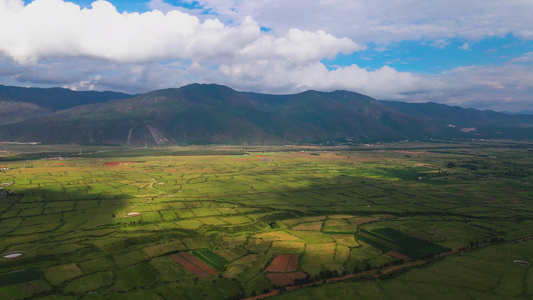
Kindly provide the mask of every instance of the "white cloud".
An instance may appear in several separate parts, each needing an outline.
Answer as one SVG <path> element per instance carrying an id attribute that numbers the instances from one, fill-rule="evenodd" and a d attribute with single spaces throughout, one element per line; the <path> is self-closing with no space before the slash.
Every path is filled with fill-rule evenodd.
<path id="1" fill-rule="evenodd" d="M 533 17 L 533 2 L 520 0 L 436 0 L 432 1 L 420 0 L 397 1 L 393 0 L 323 0 L 319 1 L 301 0 L 282 1 L 268 0 L 197 0 L 200 4 L 224 18 L 241 20 L 246 16 L 251 16 L 261 24 L 281 33 L 291 28 L 297 28 L 314 31 L 322 29 L 336 36 L 344 36 L 363 44 L 370 42 L 387 43 L 408 40 L 434 40 L 456 38 L 479 40 L 489 36 L 502 36 L 512 33 L 524 39 L 533 39 Z"/>
<path id="2" fill-rule="evenodd" d="M 466 51 L 470 49 L 470 47 L 469 43 L 465 42 L 462 46 L 459 47 L 459 49 L 464 50 Z"/>
<path id="3" fill-rule="evenodd" d="M 442 84 L 442 87 L 431 88 L 427 93 L 413 93 L 409 94 L 409 102 L 421 102 L 432 101 L 452 105 L 456 105 L 481 109 L 490 109 L 500 111 L 506 110 L 511 111 L 532 110 L 533 106 L 531 95 L 533 95 L 533 74 L 527 66 L 516 64 L 510 62 L 501 66 L 479 66 L 461 67 L 447 71 L 432 78 Z"/>
<path id="4" fill-rule="evenodd" d="M 253 59 L 266 59 L 273 55 L 284 55 L 286 60 L 317 59 L 335 56 L 338 52 L 349 53 L 362 48 L 347 38 L 337 38 L 322 31 L 312 32 L 295 29 L 289 30 L 285 36 L 275 36 L 262 33 L 258 24 L 252 18 L 245 18 L 237 26 L 227 26 L 217 19 L 207 19 L 202 22 L 197 17 L 175 10 L 165 14 L 156 10 L 144 13 L 118 13 L 112 4 L 103 0 L 99 0 L 93 3 L 91 9 L 81 9 L 77 5 L 59 0 L 36 0 L 26 6 L 21 5 L 21 1 L 11 0 L 0 0 L 0 28 L 10 28 L 0 31 L 0 50 L 22 64 L 32 64 L 43 59 L 69 57 L 91 57 L 120 62 L 149 62 L 172 59 L 206 61 L 222 63 L 235 59 L 236 54 L 243 54 L 239 59 L 249 57 Z M 266 52 L 261 46 L 271 47 L 272 52 Z"/>
<path id="5" fill-rule="evenodd" d="M 514 59 L 511 61 L 516 62 L 532 62 L 533 60 L 533 52 L 527 52 L 529 53 L 526 53 L 522 56 Z"/>
<path id="6" fill-rule="evenodd" d="M 303 31 L 298 29 L 290 29 L 284 37 L 280 38 L 276 38 L 272 36 L 265 36 L 248 45 L 239 51 L 239 60 L 259 60 L 267 58 L 274 59 L 280 59 L 300 64 L 311 61 L 318 61 L 324 58 L 334 58 L 340 52 L 344 54 L 349 54 L 357 50 L 362 50 L 365 48 L 359 46 L 347 38 L 343 38 L 339 39 L 321 30 L 314 32 Z"/>
<path id="7" fill-rule="evenodd" d="M 403 93 L 424 88 L 428 89 L 442 86 L 437 82 L 406 72 L 399 72 L 387 66 L 374 71 L 369 71 L 354 65 L 329 70 L 321 63 L 317 62 L 295 67 L 282 61 L 266 61 L 249 64 L 221 65 L 218 81 L 223 80 L 225 84 L 244 89 L 251 89 L 265 92 L 290 93 L 300 92 L 310 89 L 329 91 L 338 89 L 355 91 L 361 93 L 367 94 L 380 99 L 409 99 Z"/>
<path id="8" fill-rule="evenodd" d="M 444 49 L 446 46 L 450 44 L 450 41 L 449 41 L 445 39 L 440 39 L 436 40 L 431 43 L 430 42 L 430 46 L 440 49 Z"/>

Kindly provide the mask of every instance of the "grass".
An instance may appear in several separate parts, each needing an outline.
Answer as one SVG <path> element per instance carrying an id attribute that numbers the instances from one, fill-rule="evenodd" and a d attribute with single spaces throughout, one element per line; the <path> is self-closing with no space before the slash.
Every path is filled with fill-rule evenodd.
<path id="1" fill-rule="evenodd" d="M 228 262 L 229 261 L 222 257 L 210 250 L 199 250 L 191 252 L 193 255 L 214 269 L 220 272 L 224 271 L 225 267 Z"/>
<path id="2" fill-rule="evenodd" d="M 235 225 L 239 224 L 248 223 L 252 222 L 253 221 L 249 218 L 245 216 L 232 216 L 228 217 L 220 217 L 220 221 L 221 220 L 230 224 Z"/>
<path id="3" fill-rule="evenodd" d="M 114 261 L 117 266 L 122 267 L 136 264 L 140 262 L 144 261 L 148 259 L 148 257 L 144 251 L 138 250 L 136 251 L 128 252 L 124 254 L 117 255 L 113 257 Z"/>
<path id="4" fill-rule="evenodd" d="M 89 274 L 94 273 L 100 271 L 107 270 L 115 267 L 115 265 L 112 259 L 107 257 L 101 257 L 95 259 L 84 261 L 79 263 L 79 265 L 85 274 Z"/>
<path id="5" fill-rule="evenodd" d="M 237 281 L 245 283 L 253 279 L 262 271 L 266 268 L 268 263 L 270 262 L 270 258 L 265 256 L 259 256 L 255 254 L 250 254 L 232 262 L 227 268 L 223 275 L 228 278 L 237 280 Z"/>
<path id="6" fill-rule="evenodd" d="M 66 285 L 63 292 L 70 293 L 83 293 L 96 290 L 105 286 L 110 286 L 113 282 L 113 274 L 109 271 L 105 272 L 101 272 L 85 276 L 74 280 Z"/>
<path id="7" fill-rule="evenodd" d="M 248 252 L 245 248 L 238 247 L 240 248 L 221 249 L 216 251 L 216 253 L 224 258 L 228 261 L 232 261 L 245 255 L 249 253 Z"/>
<path id="8" fill-rule="evenodd" d="M 265 275 L 265 269 L 276 254 L 300 254 L 299 268 L 313 276 L 323 271 L 352 272 L 354 268 L 377 267 L 395 261 L 381 250 L 393 249 L 416 258 L 463 247 L 495 238 L 514 239 L 533 235 L 531 188 L 533 160 L 528 150 L 533 145 L 526 143 L 485 141 L 444 143 L 408 143 L 313 149 L 318 156 L 279 146 L 220 147 L 230 152 L 268 153 L 247 156 L 215 155 L 218 150 L 174 147 L 155 150 L 121 147 L 90 146 L 99 150 L 112 150 L 90 156 L 65 158 L 61 161 L 50 159 L 9 160 L 9 169 L 2 175 L 16 194 L 0 200 L 0 252 L 23 251 L 23 256 L 14 260 L 0 259 L 0 276 L 10 276 L 26 269 L 45 275 L 41 279 L 4 285 L 0 290 L 14 298 L 70 295 L 74 298 L 169 297 L 222 299 L 247 296 L 273 287 Z M 447 258 L 428 267 L 414 269 L 386 280 L 343 283 L 331 291 L 329 285 L 293 292 L 304 298 L 343 297 L 339 293 L 345 290 L 358 297 L 434 298 L 439 295 L 476 298 L 531 297 L 532 274 L 515 272 L 514 265 L 492 263 L 508 251 L 512 257 L 532 258 L 526 255 L 513 255 L 513 244 L 492 246 L 470 252 L 452 262 Z M 205 261 L 223 274 L 198 280 L 168 256 L 178 251 L 189 251 L 206 256 Z M 107 161 L 137 161 L 133 164 L 105 167 Z M 51 147 L 43 145 L 36 148 L 24 148 L 25 153 Z M 425 153 L 405 156 L 395 150 Z M 184 155 L 199 150 L 213 155 Z M 266 162 L 256 155 L 268 155 L 275 160 Z M 139 217 L 126 217 L 127 212 L 141 212 Z M 457 167 L 446 167 L 453 161 Z M 21 284 L 28 288 L 22 294 Z M 57 146 L 66 151 L 69 146 Z M 404 282 L 408 273 L 409 285 Z"/>
<path id="9" fill-rule="evenodd" d="M 410 270 L 392 279 L 378 280 L 364 279 L 354 282 L 348 282 L 329 284 L 314 288 L 300 289 L 284 293 L 279 299 L 323 299 L 329 297 L 342 298 L 346 294 L 348 298 L 397 299 L 418 299 L 422 298 L 441 299 L 455 298 L 460 299 L 469 298 L 484 299 L 529 298 L 532 294 L 528 284 L 524 279 L 530 277 L 531 269 L 514 266 L 509 258 L 526 256 L 531 258 L 532 250 L 526 250 L 524 245 L 514 244 L 492 246 L 466 253 L 465 255 L 449 257 L 435 263 Z M 529 241 L 529 246 L 533 245 Z"/>
<path id="10" fill-rule="evenodd" d="M 278 241 L 273 241 L 268 251 L 269 255 L 284 254 L 296 254 L 303 253 L 305 250 L 306 244 L 302 242 L 294 242 L 288 241 L 290 242 Z"/>
<path id="11" fill-rule="evenodd" d="M 397 251 L 408 256 L 416 259 L 435 255 L 436 254 L 449 251 L 451 250 L 427 241 L 412 237 L 400 231 L 387 227 L 385 228 L 377 228 L 370 230 L 363 230 L 364 235 L 359 235 L 359 239 L 385 252 L 392 250 Z"/>
<path id="12" fill-rule="evenodd" d="M 30 269 L 26 270 L 18 271 L 0 275 L 0 286 L 6 286 L 23 283 L 26 282 L 39 279 L 42 277 L 40 272 L 38 270 L 34 269 Z"/>
<path id="13" fill-rule="evenodd" d="M 331 220 L 327 220 L 324 222 L 324 226 L 321 230 L 325 233 L 355 233 L 356 229 L 354 225 L 350 224 L 349 221 L 342 219 L 335 219 Z"/>
<path id="14" fill-rule="evenodd" d="M 73 278 L 79 277 L 83 275 L 83 271 L 75 264 L 65 264 L 67 265 L 62 265 L 49 268 L 43 270 L 45 278 L 49 282 L 53 285 L 58 285 L 64 282 Z"/>
<path id="15" fill-rule="evenodd" d="M 395 241 L 399 239 L 407 238 L 410 237 L 406 234 L 392 228 L 376 228 L 378 229 L 373 229 L 372 232 L 386 239 L 390 240 Z"/>
<path id="16" fill-rule="evenodd" d="M 0 295 L 2 298 L 9 299 L 23 299 L 25 296 L 13 286 L 12 285 L 8 285 L 6 286 L 0 286 Z"/>
<path id="17" fill-rule="evenodd" d="M 296 225 L 292 227 L 294 229 L 292 230 L 303 231 L 320 231 L 322 228 L 323 222 L 321 221 L 317 222 L 313 222 L 301 223 Z"/>
<path id="18" fill-rule="evenodd" d="M 187 249 L 186 248 L 182 241 L 176 240 L 178 241 L 168 241 L 164 243 L 151 246 L 144 248 L 143 250 L 147 255 L 151 257 L 160 256 L 169 253 L 179 251 Z"/>
<path id="19" fill-rule="evenodd" d="M 152 267 L 146 263 L 142 263 L 115 271 L 116 281 L 115 285 L 111 289 L 115 291 L 128 291 L 140 287 L 145 286 L 149 286 L 155 283 L 158 279 L 159 273 Z"/>
<path id="20" fill-rule="evenodd" d="M 183 241 L 187 248 L 190 249 L 201 249 L 210 248 L 211 246 L 211 240 L 207 237 L 196 237 L 192 238 L 184 238 Z"/>
<path id="21" fill-rule="evenodd" d="M 15 286 L 18 291 L 27 298 L 30 298 L 35 295 L 41 293 L 50 291 L 52 287 L 44 280 L 33 280 L 35 281 L 26 282 Z"/>
<path id="22" fill-rule="evenodd" d="M 163 282 L 190 281 L 193 280 L 195 276 L 193 275 L 179 264 L 178 264 L 169 256 L 164 256 L 151 259 L 149 263 L 159 274 L 159 280 Z"/>
<path id="23" fill-rule="evenodd" d="M 384 252 L 390 251 L 396 248 L 395 245 L 389 244 L 387 244 L 383 242 L 378 239 L 370 237 L 359 235 L 358 238 L 358 240 L 362 241 Z"/>

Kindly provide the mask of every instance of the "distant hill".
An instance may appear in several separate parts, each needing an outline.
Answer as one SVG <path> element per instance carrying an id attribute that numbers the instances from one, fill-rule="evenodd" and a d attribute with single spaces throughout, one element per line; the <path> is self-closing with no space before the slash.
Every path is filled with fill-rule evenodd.
<path id="1" fill-rule="evenodd" d="M 533 111 L 531 110 L 522 110 L 524 111 L 512 112 L 507 111 L 503 111 L 501 112 L 507 114 L 512 115 L 533 115 Z"/>
<path id="2" fill-rule="evenodd" d="M 451 106 L 434 103 L 409 103 L 393 101 L 379 101 L 382 103 L 397 110 L 416 117 L 428 125 L 434 126 L 437 125 L 439 129 L 443 126 L 456 129 L 453 131 L 448 131 L 448 135 L 441 131 L 438 136 L 449 139 L 452 138 L 457 138 L 456 131 L 467 133 L 471 133 L 473 138 L 533 138 L 533 116 L 529 115 L 510 115 L 489 110 L 482 111 L 470 108 L 466 109 L 458 106 Z"/>
<path id="3" fill-rule="evenodd" d="M 131 98 L 76 106 L 49 114 L 43 117 L 0 126 L 0 140 L 19 141 L 39 141 L 45 143 L 96 143 L 119 144 L 256 144 L 317 143 L 331 141 L 385 141 L 407 139 L 495 138 L 533 138 L 533 116 L 512 116 L 500 113 L 455 107 L 432 103 L 418 104 L 376 100 L 370 97 L 352 92 L 343 91 L 325 92 L 311 91 L 290 95 L 271 95 L 236 91 L 228 87 L 212 84 L 193 84 L 177 89 L 167 89 L 154 91 Z"/>
<path id="4" fill-rule="evenodd" d="M 7 124 L 16 122 L 31 118 L 44 116 L 52 112 L 68 109 L 76 106 L 88 104 L 100 103 L 116 99 L 126 99 L 134 97 L 126 93 L 110 92 L 82 91 L 80 92 L 62 88 L 30 88 L 7 86 L 0 85 L 0 124 Z"/>

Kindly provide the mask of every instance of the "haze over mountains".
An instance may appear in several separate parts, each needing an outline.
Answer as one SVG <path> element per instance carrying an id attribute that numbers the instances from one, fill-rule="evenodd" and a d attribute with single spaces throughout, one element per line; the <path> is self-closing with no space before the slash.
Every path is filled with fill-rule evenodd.
<path id="1" fill-rule="evenodd" d="M 62 89 L 30 89 L 0 86 L 0 141 L 99 144 L 204 144 L 208 143 L 227 144 L 267 144 L 340 142 L 351 141 L 389 141 L 411 139 L 495 138 L 533 139 L 533 116 L 508 114 L 455 107 L 432 103 L 415 104 L 392 101 L 378 101 L 370 97 L 353 92 L 341 91 L 328 92 L 308 91 L 291 95 L 271 95 L 236 91 L 228 87 L 212 84 L 193 84 L 177 89 L 163 89 L 135 96 L 121 93 L 107 92 L 78 92 Z"/>

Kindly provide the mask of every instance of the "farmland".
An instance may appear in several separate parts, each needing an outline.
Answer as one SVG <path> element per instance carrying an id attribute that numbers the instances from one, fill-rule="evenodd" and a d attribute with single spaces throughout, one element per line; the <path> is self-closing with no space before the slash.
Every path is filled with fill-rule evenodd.
<path id="1" fill-rule="evenodd" d="M 0 182 L 14 194 L 0 198 L 0 250 L 1 254 L 23 252 L 21 257 L 0 259 L 0 297 L 52 299 L 53 295 L 66 295 L 75 298 L 108 299 L 127 295 L 132 298 L 239 299 L 271 291 L 296 279 L 318 281 L 368 270 L 384 270 L 378 279 L 368 277 L 289 291 L 279 296 L 290 298 L 318 298 L 335 297 L 330 293 L 353 292 L 359 297 L 392 298 L 394 289 L 403 292 L 406 298 L 420 297 L 431 298 L 431 290 L 437 287 L 458 295 L 471 297 L 532 296 L 530 267 L 505 264 L 510 259 L 533 260 L 531 241 L 519 244 L 510 241 L 533 236 L 533 143 L 502 141 L 473 141 L 448 143 L 406 143 L 361 145 L 352 147 L 254 146 L 173 147 L 152 149 L 116 146 L 80 146 L 2 145 Z M 415 264 L 400 271 L 384 271 L 398 263 Z M 465 252 L 433 260 L 434 255 L 453 250 Z M 407 280 L 412 287 L 404 291 Z M 495 269 L 496 275 L 484 274 Z"/>

